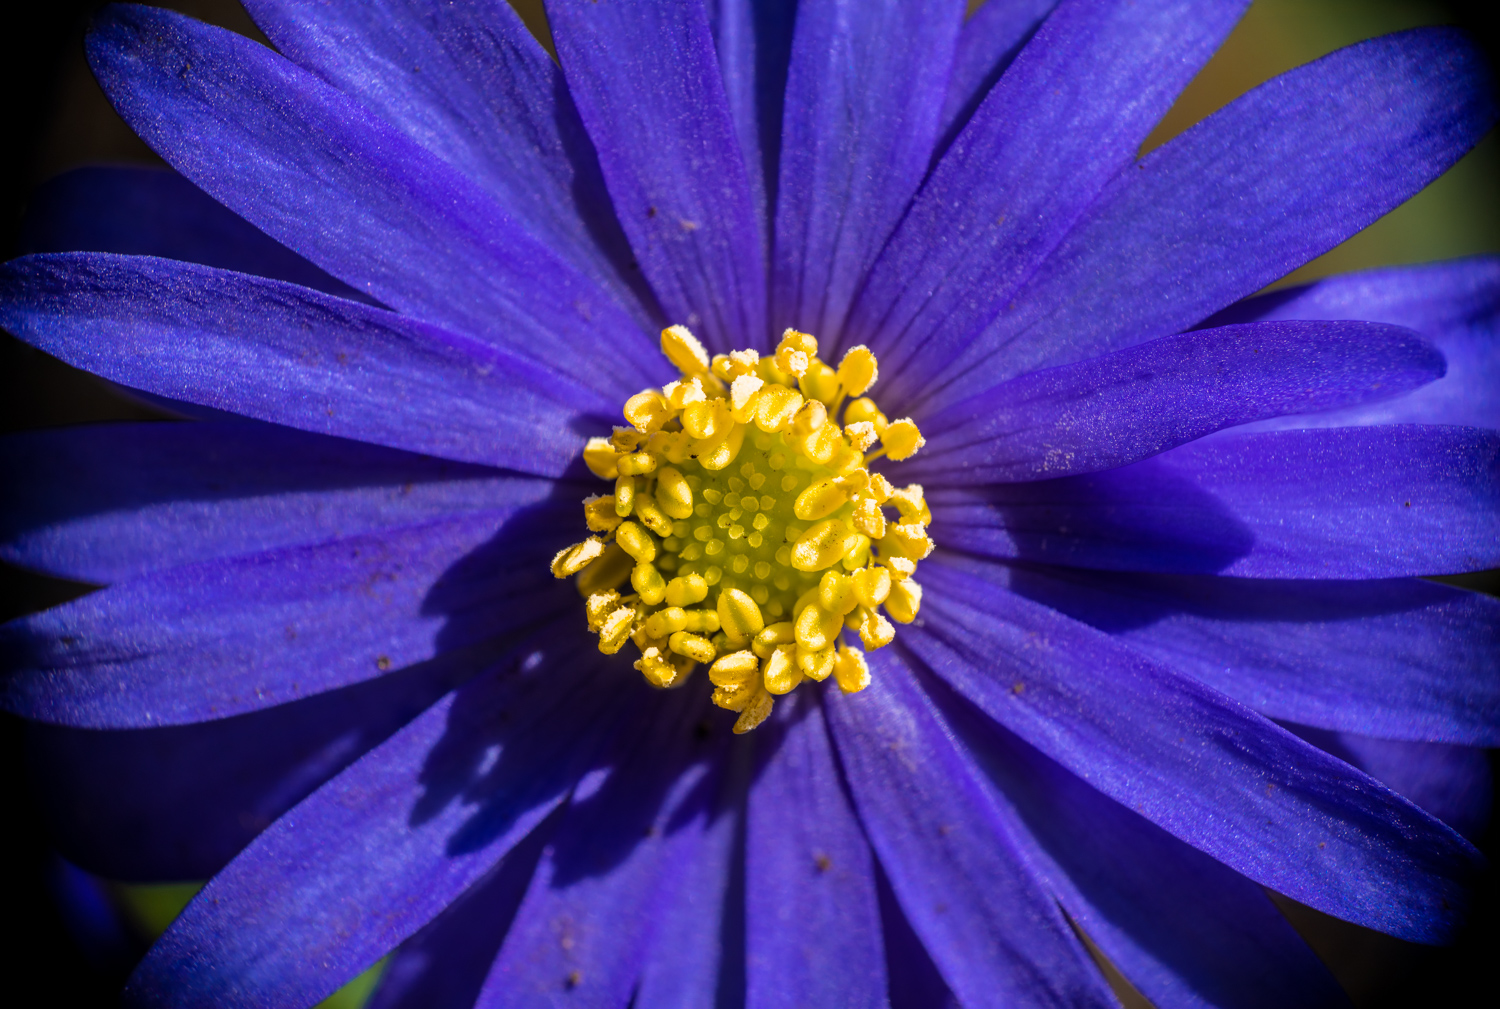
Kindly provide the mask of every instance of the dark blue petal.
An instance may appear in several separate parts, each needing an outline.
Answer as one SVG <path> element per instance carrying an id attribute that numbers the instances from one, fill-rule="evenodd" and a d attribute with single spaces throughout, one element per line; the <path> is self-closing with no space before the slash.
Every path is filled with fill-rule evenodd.
<path id="1" fill-rule="evenodd" d="M 245 7 L 281 54 L 352 96 L 479 185 L 540 242 L 607 289 L 648 328 L 660 323 L 643 307 L 625 279 L 631 275 L 628 246 L 614 216 L 593 151 L 557 67 L 508 3 L 496 0 L 437 5 L 411 0 L 377 0 L 355 4 L 312 3 L 305 0 L 251 0 Z"/>
<path id="2" fill-rule="evenodd" d="M 242 36 L 155 8 L 115 5 L 98 15 L 87 45 L 93 70 L 125 120 L 174 167 L 232 210 L 340 279 L 396 309 L 544 361 L 622 396 L 639 390 L 657 349 L 609 293 L 549 250 L 476 184 L 348 96 L 266 48 Z"/>
<path id="3" fill-rule="evenodd" d="M 1104 572 L 1046 566 L 1009 567 L 976 561 L 969 571 L 1111 634 L 1178 672 L 1189 674 L 1265 715 L 1321 727 L 1400 739 L 1442 741 L 1478 746 L 1500 746 L 1500 600 L 1416 579 L 1302 581 Z"/>
<path id="4" fill-rule="evenodd" d="M 1258 1009 L 1269 1006 L 1310 1009 L 1347 1004 L 1336 981 L 1258 886 L 1120 805 L 990 721 L 953 703 L 945 690 L 936 694 L 949 718 L 1032 836 L 1031 855 L 1067 914 L 1156 1009 L 1211 1006 L 1226 1009 Z"/>
<path id="5" fill-rule="evenodd" d="M 540 521 L 518 503 L 512 509 L 330 542 L 185 566 L 127 581 L 59 607 L 0 626 L 0 651 L 11 674 L 3 682 L 4 707 L 27 718 L 79 727 L 128 728 L 212 720 L 293 700 L 419 663 L 447 650 L 476 646 L 579 604 L 571 584 L 552 578 L 547 559 L 567 538 L 557 534 L 555 509 L 543 507 Z"/>
<path id="6" fill-rule="evenodd" d="M 765 346 L 765 283 L 762 237 L 747 166 L 727 101 L 705 7 L 700 3 L 637 4 L 595 3 L 590 0 L 552 0 L 546 5 L 556 47 L 573 99 L 595 145 L 606 183 L 644 276 L 654 290 L 669 321 L 689 326 L 715 350 Z"/>
<path id="7" fill-rule="evenodd" d="M 1174 0 L 1068 0 L 1047 19 L 945 153 L 876 265 L 850 319 L 847 342 L 867 342 L 881 359 L 881 406 L 903 413 L 928 382 L 1008 301 L 1112 179 L 1132 162 L 1141 143 L 1178 94 L 1231 29 L 1246 5 L 1245 0 L 1219 0 L 1190 4 Z M 996 383 L 968 388 L 965 395 Z"/>
<path id="8" fill-rule="evenodd" d="M 964 1006 L 1109 1006 L 1115 1004 L 1105 984 L 1017 842 L 1016 821 L 976 784 L 972 759 L 937 720 L 931 701 L 920 691 L 903 659 L 888 650 L 871 654 L 873 687 L 849 697 L 830 690 L 824 695 L 833 736 L 862 823 L 902 909 L 948 985 Z"/>
<path id="9" fill-rule="evenodd" d="M 588 430 L 603 428 L 618 402 L 532 361 L 392 312 L 283 283 L 169 260 L 90 253 L 32 256 L 0 266 L 0 324 L 33 346 L 126 386 L 290 426 L 444 457 L 556 476 L 575 462 Z"/>
<path id="10" fill-rule="evenodd" d="M 747 838 L 747 1003 L 751 1008 L 819 1006 L 876 1006 L 885 1002 L 887 983 L 873 857 L 849 802 L 814 692 L 803 689 L 780 701 L 770 721 L 757 730 L 757 776 L 750 790 Z"/>
<path id="11" fill-rule="evenodd" d="M 1232 575 L 1256 578 L 1384 578 L 1478 570 L 1500 566 L 1500 433 L 1457 427 L 1397 425 L 1246 434 L 1224 433 L 1113 471 L 1049 481 L 928 492 L 936 540 L 945 547 L 990 557 L 1028 559 L 1090 568 Z"/>
<path id="12" fill-rule="evenodd" d="M 477 679 L 448 696 L 275 822 L 195 898 L 137 968 L 126 989 L 127 1005 L 240 1009 L 313 1005 L 427 923 L 469 888 L 554 810 L 612 734 L 612 726 L 632 713 L 644 688 L 585 643 L 563 639 L 556 651 L 548 640 L 518 664 Z"/>
<path id="13" fill-rule="evenodd" d="M 772 261 L 773 330 L 796 327 L 835 343 L 859 284 L 925 175 L 938 135 L 943 100 L 964 10 L 956 0 L 800 0 L 787 82 Z"/>
<path id="14" fill-rule="evenodd" d="M 941 117 L 940 135 L 946 143 L 965 125 L 980 103 L 1044 20 L 1058 4 L 1058 0 L 1004 0 L 984 3 L 968 18 L 960 32 Z"/>
<path id="15" fill-rule="evenodd" d="M 1448 371 L 1441 380 L 1398 399 L 1318 415 L 1263 422 L 1262 427 L 1321 426 L 1409 422 L 1500 428 L 1500 397 L 1493 394 L 1500 385 L 1500 257 L 1485 256 L 1436 264 L 1383 269 L 1327 278 L 1306 286 L 1249 299 L 1226 310 L 1209 322 L 1231 322 L 1288 319 L 1359 319 L 1396 324 L 1417 330 L 1437 346 L 1447 359 Z"/>
<path id="16" fill-rule="evenodd" d="M 217 202 L 176 172 L 138 166 L 87 166 L 68 171 L 42 184 L 29 199 L 18 246 L 19 253 L 89 251 L 169 258 L 286 281 L 342 297 L 365 298 L 360 293 L 299 256 Z"/>
<path id="17" fill-rule="evenodd" d="M 1170 336 L 1080 363 L 1029 373 L 921 419 L 927 446 L 903 472 L 941 485 L 1026 481 L 1097 471 L 1127 464 L 1225 428 L 1280 414 L 1307 412 L 1397 396 L 1443 376 L 1444 358 L 1435 348 L 1409 329 L 1368 323 L 1284 322 L 1230 326 Z"/>
<path id="18" fill-rule="evenodd" d="M 597 771 L 581 781 L 560 818 L 475 1005 L 479 1009 L 556 1005 L 627 1006 L 641 973 L 660 917 L 677 893 L 677 873 L 696 855 L 711 821 L 728 733 L 721 715 L 717 732 L 700 732 L 699 723 L 709 717 L 707 687 L 702 677 L 682 690 L 650 697 L 632 726 L 623 731 Z"/>
<path id="19" fill-rule="evenodd" d="M 1364 42 L 1272 79 L 1154 151 L 1115 178 L 1021 290 L 989 303 L 999 316 L 976 319 L 984 331 L 945 323 L 941 346 L 969 345 L 956 359 L 933 343 L 901 379 L 901 396 L 928 396 L 952 382 L 948 397 L 962 396 L 1034 368 L 1066 363 L 1190 327 L 1215 311 L 1261 288 L 1352 235 L 1412 196 L 1462 156 L 1495 122 L 1495 106 L 1483 56 L 1466 36 L 1451 28 L 1425 28 Z"/>
<path id="20" fill-rule="evenodd" d="M 1377 782 L 1307 744 L 1241 705 L 1086 626 L 942 564 L 928 561 L 922 626 L 905 628 L 901 639 L 924 663 L 993 719 L 1112 798 L 1184 841 L 1265 886 L 1340 918 L 1413 941 L 1444 942 L 1463 916 L 1469 885 L 1481 856 L 1455 832 Z"/>

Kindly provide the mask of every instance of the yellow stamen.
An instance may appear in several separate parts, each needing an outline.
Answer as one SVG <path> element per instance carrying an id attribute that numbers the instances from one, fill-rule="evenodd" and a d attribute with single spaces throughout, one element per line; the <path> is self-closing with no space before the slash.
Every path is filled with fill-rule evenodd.
<path id="1" fill-rule="evenodd" d="M 864 346 L 849 349 L 836 369 L 819 359 L 816 338 L 788 329 L 769 358 L 747 350 L 711 358 L 690 331 L 676 325 L 662 332 L 662 350 L 683 378 L 628 398 L 622 413 L 630 425 L 587 443 L 583 462 L 597 477 L 615 482 L 613 492 L 584 500 L 585 524 L 593 536 L 558 553 L 551 568 L 557 577 L 577 577 L 589 629 L 598 635 L 601 652 L 614 653 L 633 640 L 641 653 L 634 667 L 657 688 L 679 687 L 699 662 L 708 666 L 716 705 L 740 713 L 734 731 L 749 732 L 770 714 L 775 700 L 805 680 L 835 679 L 846 693 L 864 689 L 871 676 L 862 650 L 840 640 L 848 627 L 868 649 L 882 647 L 920 612 L 921 588 L 910 576 L 933 548 L 926 528 L 932 519 L 918 484 L 895 490 L 885 476 L 866 467 L 876 458 L 907 459 L 923 446 L 922 435 L 910 418 L 889 422 L 866 393 L 879 377 L 876 357 Z"/>

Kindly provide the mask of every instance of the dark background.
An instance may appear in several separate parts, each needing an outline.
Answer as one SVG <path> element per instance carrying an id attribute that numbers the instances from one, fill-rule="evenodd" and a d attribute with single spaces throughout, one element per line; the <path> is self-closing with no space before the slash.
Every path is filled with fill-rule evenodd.
<path id="1" fill-rule="evenodd" d="M 19 226 L 29 196 L 38 184 L 68 168 L 90 163 L 161 163 L 117 118 L 90 76 L 82 53 L 82 37 L 95 1 L 12 2 L 0 19 L 0 134 L 0 260 L 14 256 Z M 49 881 L 57 866 L 23 783 L 20 723 L 0 715 L 1 915 L 6 934 L 0 942 L 0 984 L 9 1005 L 113 1006 L 130 963 L 87 956 L 62 923 Z M 1273 74 L 1360 38 L 1421 23 L 1460 23 L 1476 34 L 1497 66 L 1497 35 L 1484 10 L 1493 3 L 1414 0 L 1260 0 L 1222 53 L 1204 71 L 1145 146 L 1151 148 Z M 1362 1006 L 1500 1004 L 1493 967 L 1500 954 L 1500 910 L 1493 873 L 1484 883 L 1477 911 L 1457 945 L 1442 949 L 1418 948 L 1287 903 L 1284 908 Z M 1362 235 L 1293 275 L 1295 280 L 1377 265 L 1500 250 L 1500 143 L 1493 136 L 1430 190 Z M 127 395 L 0 334 L 0 433 L 47 426 L 160 416 Z M 0 620 L 55 605 L 87 589 L 0 564 Z M 178 0 L 165 5 L 259 38 L 236 0 Z M 1480 845 L 1493 859 L 1500 847 L 1494 826 Z M 1493 573 L 1480 586 L 1496 591 Z"/>

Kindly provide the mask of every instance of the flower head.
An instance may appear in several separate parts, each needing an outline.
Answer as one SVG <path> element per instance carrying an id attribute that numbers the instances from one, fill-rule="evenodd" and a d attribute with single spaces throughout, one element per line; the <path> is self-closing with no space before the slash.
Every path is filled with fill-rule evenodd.
<path id="1" fill-rule="evenodd" d="M 1243 12 L 1237 0 L 1072 0 L 963 9 L 952 2 L 638 3 L 552 0 L 555 65 L 505 4 L 249 2 L 276 51 L 161 10 L 109 7 L 88 41 L 91 63 L 122 116 L 199 190 L 175 177 L 104 171 L 69 183 L 197 209 L 193 234 L 157 236 L 156 257 L 73 251 L 27 256 L 0 271 L 0 323 L 38 348 L 178 405 L 196 421 L 42 433 L 5 444 L 28 494 L 7 516 L 5 558 L 108 587 L 3 628 L 6 708 L 36 721 L 71 856 L 119 878 L 215 876 L 137 968 L 128 995 L 145 1005 L 310 1005 L 392 950 L 378 1005 L 913 1004 L 1110 1005 L 1083 935 L 1157 1004 L 1317 1004 L 1337 989 L 1261 888 L 1403 938 L 1440 942 L 1459 920 L 1477 853 L 1457 831 L 1371 776 L 1414 754 L 1467 774 L 1471 749 L 1500 740 L 1493 600 L 1415 578 L 1496 565 L 1500 417 L 1474 390 L 1493 366 L 1500 265 L 1491 259 L 1341 278 L 1270 298 L 1249 296 L 1398 205 L 1456 160 L 1495 120 L 1478 54 L 1458 32 L 1425 29 L 1361 43 L 1273 80 L 1141 159 L 1139 143 Z M 141 817 L 142 792 L 108 783 L 151 761 L 150 795 L 200 795 L 189 816 Z"/>

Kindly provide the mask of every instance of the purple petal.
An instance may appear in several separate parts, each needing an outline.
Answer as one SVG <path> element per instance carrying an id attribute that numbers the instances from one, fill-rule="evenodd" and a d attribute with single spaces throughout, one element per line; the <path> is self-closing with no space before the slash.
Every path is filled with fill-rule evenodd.
<path id="1" fill-rule="evenodd" d="M 965 8 L 952 0 L 800 0 L 787 83 L 772 262 L 773 330 L 791 326 L 835 341 L 860 283 L 925 175 L 938 135 L 941 110 Z"/>
<path id="2" fill-rule="evenodd" d="M 903 911 L 955 995 L 966 1006 L 1113 1006 L 1107 987 L 1014 839 L 1011 823 L 975 783 L 971 758 L 936 721 L 931 701 L 921 693 L 901 659 L 886 650 L 872 655 L 874 686 L 856 695 L 824 693 L 829 722 L 860 818 Z"/>
<path id="3" fill-rule="evenodd" d="M 174 568 L 108 588 L 56 608 L 0 625 L 0 650 L 11 673 L 3 682 L 5 709 L 35 720 L 90 728 L 133 728 L 211 720 L 275 705 L 370 678 L 461 648 L 482 647 L 500 636 L 571 608 L 578 620 L 576 591 L 551 577 L 546 560 L 567 539 L 531 517 L 517 504 L 508 510 L 319 544 Z"/>
<path id="4" fill-rule="evenodd" d="M 937 541 L 946 547 L 983 556 L 1027 559 L 1089 568 L 1231 575 L 1255 578 L 1383 578 L 1477 570 L 1500 566 L 1500 433 L 1455 427 L 1399 425 L 1393 426 L 1218 435 L 1116 470 L 1043 482 L 929 492 Z"/>
<path id="5" fill-rule="evenodd" d="M 183 564 L 322 541 L 488 509 L 514 495 L 508 486 L 539 487 L 540 483 L 490 470 L 254 422 L 152 423 L 80 426 L 27 432 L 0 439 L 0 483 L 13 489 L 0 516 L 0 557 L 11 563 L 80 580 L 107 583 Z"/>
<path id="6" fill-rule="evenodd" d="M 641 972 L 660 909 L 675 889 L 674 877 L 698 849 L 713 806 L 727 732 L 700 734 L 697 724 L 707 716 L 707 692 L 701 681 L 669 695 L 655 695 L 605 758 L 602 783 L 589 777 L 582 781 L 561 817 L 475 1005 L 479 1009 L 557 1005 L 627 1006 Z"/>
<path id="7" fill-rule="evenodd" d="M 1230 326 L 1166 337 L 1094 359 L 1020 376 L 921 420 L 928 444 L 907 471 L 936 484 L 1014 482 L 1093 472 L 1134 462 L 1225 428 L 1287 413 L 1333 409 L 1353 403 L 1396 396 L 1443 376 L 1443 355 L 1409 329 L 1375 324 L 1285 322 Z"/>
<path id="8" fill-rule="evenodd" d="M 1500 398 L 1492 394 L 1500 385 L 1500 257 L 1486 256 L 1414 267 L 1389 268 L 1327 278 L 1309 285 L 1245 300 L 1209 321 L 1231 322 L 1289 319 L 1358 319 L 1402 325 L 1417 330 L 1438 347 L 1448 362 L 1447 374 L 1436 383 L 1395 400 L 1351 408 L 1317 416 L 1288 418 L 1263 423 L 1263 427 L 1319 426 L 1413 422 L 1500 428 Z"/>
<path id="9" fill-rule="evenodd" d="M 902 639 L 930 668 L 992 718 L 1098 789 L 1179 838 L 1255 881 L 1335 916 L 1413 941 L 1442 942 L 1462 917 L 1467 887 L 1480 857 L 1460 836 L 1410 803 L 1237 703 L 1082 624 L 941 564 L 928 563 L 922 627 L 907 628 Z"/>
<path id="10" fill-rule="evenodd" d="M 1500 600 L 1416 579 L 1291 581 L 1105 572 L 1039 566 L 1016 569 L 976 561 L 968 571 L 1114 635 L 1173 670 L 1188 674 L 1263 714 L 1308 725 L 1400 739 L 1442 741 L 1477 746 L 1500 746 Z"/>
<path id="11" fill-rule="evenodd" d="M 952 382 L 947 398 L 965 395 L 1038 367 L 1067 363 L 1183 329 L 1275 280 L 1347 238 L 1409 198 L 1461 157 L 1494 123 L 1495 108 L 1483 58 L 1466 35 L 1449 28 L 1423 28 L 1364 42 L 1272 79 L 1155 151 L 1115 178 L 1018 294 L 1006 291 L 1003 311 L 976 336 L 972 327 L 950 327 L 944 332 L 969 348 L 955 359 L 932 344 L 917 361 L 932 360 L 902 376 L 902 394 L 928 396 Z"/>
<path id="12" fill-rule="evenodd" d="M 540 242 L 609 291 L 648 328 L 657 324 L 629 288 L 628 246 L 613 213 L 592 148 L 556 66 L 508 3 L 498 0 L 445 5 L 399 0 L 336 5 L 302 0 L 250 0 L 247 9 L 281 54 L 367 105 L 370 110 L 474 181 Z"/>
<path id="13" fill-rule="evenodd" d="M 444 699 L 278 820 L 196 896 L 135 971 L 126 990 L 126 1003 L 139 1006 L 214 1006 L 229 1009 L 316 1003 L 438 915 L 555 809 L 610 736 L 612 725 L 631 714 L 643 692 L 637 681 L 573 639 L 554 651 L 549 640 L 522 661 L 472 682 Z"/>
<path id="14" fill-rule="evenodd" d="M 545 842 L 550 838 L 552 820 L 538 827 L 477 882 L 392 954 L 365 1009 L 471 1009 L 533 874 Z"/>
<path id="15" fill-rule="evenodd" d="M 115 5 L 97 15 L 88 43 L 91 66 L 124 119 L 173 166 L 232 210 L 340 279 L 393 308 L 534 358 L 626 396 L 641 386 L 633 360 L 653 361 L 655 346 L 608 293 L 550 251 L 475 183 L 350 98 L 270 50 L 242 36 L 155 8 Z M 596 353 L 604 344 L 615 347 L 619 356 Z"/>
<path id="16" fill-rule="evenodd" d="M 988 720 L 950 702 L 943 710 L 1032 835 L 1031 853 L 1065 911 L 1157 1009 L 1192 1006 L 1255 1009 L 1265 1006 L 1319 1008 L 1346 1003 L 1333 977 L 1258 886 L 1112 800 Z"/>
<path id="17" fill-rule="evenodd" d="M 275 819 L 483 666 L 481 657 L 449 654 L 435 661 L 296 702 L 209 723 L 143 730 L 105 731 L 29 723 L 26 730 L 28 761 L 47 828 L 59 849 L 78 864 L 113 879 L 147 882 L 209 878 Z"/>
<path id="18" fill-rule="evenodd" d="M 1285 727 L 1314 745 L 1361 769 L 1478 844 L 1483 836 L 1490 819 L 1493 790 L 1489 755 L 1481 748 L 1440 743 L 1382 739 L 1351 732 L 1337 732 L 1290 724 Z"/>
<path id="19" fill-rule="evenodd" d="M 887 985 L 873 858 L 845 791 L 816 697 L 809 691 L 797 691 L 778 705 L 772 721 L 757 732 L 757 776 L 750 790 L 747 838 L 747 942 L 748 1005 L 753 1009 L 781 1006 L 872 1006 L 884 1002 Z"/>
<path id="20" fill-rule="evenodd" d="M 1058 0 L 1003 0 L 984 3 L 967 19 L 960 32 L 941 117 L 940 136 L 949 140 L 968 122 L 980 103 L 1044 21 L 1058 5 Z"/>
<path id="21" fill-rule="evenodd" d="M 87 166 L 68 171 L 43 183 L 29 199 L 18 248 L 21 253 L 88 251 L 169 258 L 281 280 L 346 298 L 365 299 L 362 295 L 270 237 L 217 202 L 176 172 L 137 166 Z"/>
<path id="22" fill-rule="evenodd" d="M 599 428 L 618 405 L 558 373 L 511 354 L 397 314 L 279 282 L 167 260 L 83 253 L 29 257 L 0 266 L 0 324 L 35 347 L 124 385 L 294 427 L 466 461 L 556 476 L 575 462 L 584 442 L 584 416 L 591 411 Z"/>
<path id="23" fill-rule="evenodd" d="M 553 0 L 546 6 L 553 37 L 570 91 L 597 150 L 606 183 L 643 274 L 655 292 L 669 321 L 691 327 L 716 350 L 765 345 L 763 246 L 751 184 L 725 94 L 705 7 L 700 3 L 640 4 L 595 3 L 590 0 Z"/>
<path id="24" fill-rule="evenodd" d="M 883 934 L 889 980 L 889 998 L 891 1009 L 961 1009 L 902 911 L 886 877 L 876 864 L 877 890 L 884 930 Z"/>
<path id="25" fill-rule="evenodd" d="M 1134 160 L 1138 147 L 1181 90 L 1233 27 L 1247 3 L 1242 0 L 1187 4 L 1174 0 L 1070 0 L 1059 5 L 989 94 L 945 154 L 875 266 L 850 319 L 848 342 L 867 342 L 879 356 L 886 379 L 881 386 L 881 405 L 901 410 L 1008 301 L 1112 179 Z M 995 384 L 969 387 L 965 395 Z"/>

